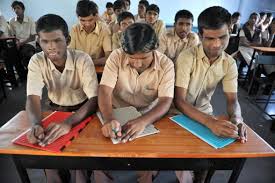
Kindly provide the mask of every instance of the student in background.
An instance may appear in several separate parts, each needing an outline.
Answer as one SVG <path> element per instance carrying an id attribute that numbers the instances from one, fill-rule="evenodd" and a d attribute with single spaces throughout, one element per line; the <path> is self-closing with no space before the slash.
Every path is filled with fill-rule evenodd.
<path id="1" fill-rule="evenodd" d="M 11 35 L 15 36 L 17 39 L 17 47 L 19 51 L 20 55 L 20 59 L 24 66 L 27 67 L 29 60 L 31 57 L 35 52 L 35 34 L 36 36 L 35 27 L 35 22 L 29 17 L 24 15 L 25 7 L 23 3 L 19 1 L 13 1 L 12 5 L 11 6 L 16 15 L 16 17 L 12 18 L 9 22 L 10 27 L 11 31 Z"/>
<path id="2" fill-rule="evenodd" d="M 160 10 L 158 6 L 154 4 L 152 4 L 148 6 L 146 10 L 146 19 L 145 17 L 146 22 L 152 26 L 155 31 L 158 38 L 160 38 L 161 34 L 165 33 L 166 29 L 165 25 L 163 21 L 158 19 L 159 17 Z"/>
<path id="3" fill-rule="evenodd" d="M 9 25 L 6 20 L 5 18 L 1 13 L 0 11 L 0 38 L 9 37 L 10 34 L 9 29 Z"/>
<path id="4" fill-rule="evenodd" d="M 112 50 L 114 50 L 121 47 L 121 37 L 123 33 L 129 25 L 133 24 L 135 22 L 133 14 L 129 12 L 122 12 L 122 14 L 121 12 L 117 18 L 118 23 L 120 27 L 120 30 L 112 35 Z"/>
<path id="5" fill-rule="evenodd" d="M 122 39 L 122 48 L 113 51 L 107 61 L 105 66 L 99 89 L 99 107 L 103 117 L 106 122 L 102 128 L 102 132 L 105 137 L 114 138 L 121 137 L 123 143 L 134 140 L 138 134 L 142 133 L 146 126 L 153 123 L 167 113 L 172 102 L 174 91 L 174 78 L 175 74 L 173 62 L 166 56 L 156 50 L 158 46 L 158 40 L 154 31 L 150 25 L 139 23 L 134 23 L 127 28 L 123 34 Z M 112 116 L 112 108 L 128 107 L 126 106 L 133 106 L 144 115 L 130 121 L 125 126 L 121 127 L 119 122 Z M 99 182 L 111 182 L 113 179 L 109 172 L 95 171 L 95 180 Z M 139 182 L 146 183 L 152 182 L 152 175 L 146 171 L 138 171 Z M 117 134 L 113 133 L 116 128 Z"/>
<path id="6" fill-rule="evenodd" d="M 81 51 L 66 48 L 70 40 L 67 24 L 59 15 L 47 14 L 38 19 L 36 28 L 39 38 L 40 45 L 43 51 L 34 55 L 31 59 L 28 67 L 27 92 L 26 110 L 28 118 L 33 125 L 31 130 L 27 136 L 30 143 L 37 144 L 44 146 L 50 144 L 63 135 L 68 133 L 73 126 L 77 124 L 96 111 L 97 107 L 97 90 L 98 84 L 94 65 L 89 55 Z M 75 111 L 75 113 L 63 122 L 59 124 L 54 123 L 45 130 L 41 125 L 42 115 L 41 108 L 42 110 L 41 104 L 42 92 L 45 85 L 48 91 L 48 97 L 50 101 L 48 108 L 53 111 Z M 57 170 L 45 170 L 47 178 L 47 182 L 52 183 L 61 183 L 62 181 L 57 172 Z M 79 171 L 71 171 L 72 175 L 71 176 L 71 182 L 86 182 L 85 177 Z"/>
<path id="7" fill-rule="evenodd" d="M 14 68 L 15 66 L 15 68 L 20 80 L 23 81 L 27 78 L 26 77 L 27 72 L 21 62 L 19 53 L 16 45 L 13 41 L 9 40 L 7 41 L 1 41 L 0 48 L 0 57 L 4 60 L 6 69 L 6 72 L 2 67 L 0 71 L 1 77 L 9 81 L 10 82 L 12 87 L 14 87 L 18 86 L 18 83 L 15 75 Z M 3 15 L 2 16 L 0 11 L 0 38 L 5 38 L 10 37 L 10 30 L 9 25 Z"/>
<path id="8" fill-rule="evenodd" d="M 111 23 L 111 22 L 115 21 L 116 17 L 115 13 L 114 15 L 113 4 L 111 2 L 107 2 L 106 5 L 106 11 L 103 13 L 102 18 L 106 23 L 107 24 Z"/>
<path id="9" fill-rule="evenodd" d="M 135 15 L 135 22 L 145 22 L 146 10 L 149 5 L 149 2 L 146 0 L 140 0 L 138 6 L 138 13 L 139 14 Z"/>
<path id="10" fill-rule="evenodd" d="M 256 27 L 259 29 L 261 29 L 262 25 L 265 20 L 267 16 L 268 15 L 264 12 L 260 12 L 259 14 L 259 18 L 256 24 Z"/>
<path id="11" fill-rule="evenodd" d="M 114 3 L 114 11 L 116 16 L 116 20 L 109 24 L 109 26 L 111 33 L 112 34 L 117 33 L 115 32 L 119 31 L 119 25 L 117 21 L 117 18 L 119 14 L 126 11 L 126 9 L 124 1 L 120 0 L 116 0 Z"/>
<path id="12" fill-rule="evenodd" d="M 124 1 L 126 11 L 130 11 L 130 9 L 131 1 L 129 0 L 123 0 L 123 3 Z"/>
<path id="13" fill-rule="evenodd" d="M 237 79 L 238 77 L 237 67 L 234 59 L 224 51 L 228 44 L 229 40 L 229 33 L 231 22 L 230 13 L 225 9 L 219 6 L 215 6 L 206 9 L 198 16 L 198 23 L 199 35 L 201 40 L 201 44 L 188 50 L 184 50 L 179 56 L 176 63 L 176 71 L 175 94 L 174 102 L 178 110 L 182 113 L 204 125 L 210 129 L 216 135 L 224 137 L 238 138 L 243 143 L 247 142 L 246 130 L 246 126 L 243 121 L 237 95 L 238 85 Z M 220 82 L 222 83 L 226 101 L 228 120 L 220 120 L 213 116 L 213 110 L 210 101 L 215 89 Z M 207 171 L 199 172 L 194 171 L 194 182 L 203 182 L 205 178 Z M 177 175 L 180 181 L 184 178 L 184 171 L 177 172 Z"/>
<path id="14" fill-rule="evenodd" d="M 248 21 L 245 23 L 240 31 L 239 36 L 240 37 L 239 44 L 239 54 L 237 55 L 237 59 L 240 60 L 239 71 L 239 73 L 242 73 L 242 71 L 245 66 L 250 64 L 252 56 L 254 49 L 249 47 L 252 46 L 262 46 L 263 41 L 262 38 L 262 34 L 261 29 L 257 28 L 257 23 L 259 20 L 259 14 L 254 12 L 250 15 L 250 16 Z"/>
<path id="15" fill-rule="evenodd" d="M 74 49 L 81 50 L 85 52 L 90 55 L 93 60 L 95 65 L 104 65 L 106 60 L 111 52 L 111 35 L 109 30 L 107 26 L 104 22 L 98 20 L 98 6 L 92 1 L 86 0 L 82 0 L 77 3 L 76 12 L 78 17 L 79 23 L 73 26 L 71 32 L 70 31 L 71 41 L 69 47 Z"/>
<path id="16" fill-rule="evenodd" d="M 166 31 L 165 33 L 161 35 L 160 40 L 160 45 L 158 50 L 166 55 L 174 62 L 175 62 L 177 58 L 181 51 L 199 44 L 199 38 L 197 34 L 191 31 L 192 29 L 193 21 L 193 17 L 192 13 L 187 10 L 181 10 L 176 13 L 174 20 L 174 28 Z"/>
<path id="17" fill-rule="evenodd" d="M 231 17 L 231 34 L 236 34 L 236 36 L 239 32 L 241 28 L 240 23 L 241 14 L 238 12 L 234 12 Z"/>

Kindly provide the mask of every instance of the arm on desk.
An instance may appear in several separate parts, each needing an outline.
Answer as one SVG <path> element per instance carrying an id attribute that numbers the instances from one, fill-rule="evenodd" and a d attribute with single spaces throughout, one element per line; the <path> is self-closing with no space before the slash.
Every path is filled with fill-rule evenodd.
<path id="1" fill-rule="evenodd" d="M 105 137 L 109 137 L 113 138 L 120 137 L 121 135 L 121 128 L 120 124 L 114 117 L 112 111 L 112 98 L 113 88 L 110 87 L 105 85 L 100 85 L 99 88 L 98 97 L 99 95 L 99 108 L 104 120 L 106 121 L 102 128 L 102 132 Z"/>
<path id="2" fill-rule="evenodd" d="M 134 140 L 137 136 L 143 132 L 146 127 L 147 126 L 162 118 L 168 111 L 171 105 L 173 99 L 170 97 L 159 97 L 158 100 L 157 104 L 148 112 L 141 116 L 133 120 L 129 121 L 122 127 L 123 131 L 122 138 L 122 142 L 126 143 L 125 142 Z"/>
<path id="3" fill-rule="evenodd" d="M 244 125 L 242 116 L 241 114 L 241 110 L 240 105 L 237 98 L 237 93 L 229 92 L 225 92 L 225 94 L 227 102 L 227 112 L 229 116 L 230 121 L 238 126 L 238 133 L 240 137 L 241 142 L 244 143 L 247 141 L 247 134 L 246 125 Z"/>
<path id="4" fill-rule="evenodd" d="M 197 121 L 206 126 L 215 134 L 219 136 L 235 138 L 238 138 L 238 130 L 237 126 L 226 120 L 221 120 L 217 119 L 213 116 L 204 113 L 200 111 L 194 107 L 186 101 L 186 97 L 187 89 L 175 86 L 175 96 L 174 101 L 177 108 L 183 113 L 196 121 Z"/>
<path id="5" fill-rule="evenodd" d="M 45 135 L 43 127 L 40 124 L 40 123 L 42 119 L 41 111 L 41 107 L 40 96 L 34 95 L 29 95 L 28 97 L 27 95 L 26 110 L 27 114 L 29 119 L 33 126 L 31 130 L 28 134 L 27 137 L 30 143 L 35 144 L 41 142 Z"/>

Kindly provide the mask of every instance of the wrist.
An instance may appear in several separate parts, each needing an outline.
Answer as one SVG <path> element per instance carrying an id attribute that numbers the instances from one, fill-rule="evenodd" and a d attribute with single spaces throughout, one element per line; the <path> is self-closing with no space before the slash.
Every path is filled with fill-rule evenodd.
<path id="1" fill-rule="evenodd" d="M 230 120 L 233 124 L 237 125 L 241 123 L 243 123 L 243 118 L 241 117 L 231 117 Z"/>
<path id="2" fill-rule="evenodd" d="M 209 116 L 206 121 L 205 124 L 205 126 L 209 127 L 207 128 L 211 128 L 211 126 L 214 125 L 212 124 L 216 122 L 216 118 L 212 117 L 214 116 Z"/>

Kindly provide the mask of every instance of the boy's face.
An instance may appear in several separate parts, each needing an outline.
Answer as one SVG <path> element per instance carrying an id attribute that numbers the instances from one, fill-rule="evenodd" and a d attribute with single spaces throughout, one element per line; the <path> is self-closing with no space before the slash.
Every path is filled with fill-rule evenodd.
<path id="1" fill-rule="evenodd" d="M 254 26 L 259 20 L 259 17 L 257 15 L 254 15 L 250 16 L 249 20 L 250 24 Z"/>
<path id="2" fill-rule="evenodd" d="M 233 24 L 238 23 L 239 25 L 240 21 L 240 16 L 234 18 L 232 18 L 232 22 Z"/>
<path id="3" fill-rule="evenodd" d="M 139 4 L 138 7 L 138 15 L 141 16 L 145 16 L 146 12 L 146 6 L 145 8 L 144 4 Z"/>
<path id="4" fill-rule="evenodd" d="M 127 54 L 129 61 L 130 66 L 135 69 L 139 72 L 141 72 L 145 70 L 149 67 L 153 60 L 153 52 L 151 51 L 147 53 L 138 53 L 131 55 Z"/>
<path id="5" fill-rule="evenodd" d="M 129 17 L 125 19 L 120 22 L 120 29 L 123 33 L 125 31 L 128 26 L 134 23 L 134 20 L 131 18 Z"/>
<path id="6" fill-rule="evenodd" d="M 53 30 L 55 31 L 48 32 L 40 31 L 38 34 L 39 38 L 39 42 L 42 49 L 47 58 L 49 58 L 55 65 L 59 65 L 60 61 L 64 61 L 65 57 L 66 59 L 67 41 L 62 31 L 60 30 Z"/>
<path id="7" fill-rule="evenodd" d="M 22 16 L 24 14 L 24 10 L 20 7 L 22 6 L 16 5 L 13 7 L 13 10 L 17 16 Z"/>
<path id="8" fill-rule="evenodd" d="M 150 10 L 146 12 L 146 22 L 148 22 L 150 24 L 154 24 L 158 19 L 159 14 L 155 11 L 152 11 Z"/>
<path id="9" fill-rule="evenodd" d="M 130 9 L 130 3 L 128 1 L 124 0 L 124 3 L 127 11 L 131 10 Z"/>
<path id="10" fill-rule="evenodd" d="M 114 12 L 113 8 L 107 8 L 107 13 L 108 15 L 112 15 Z"/>
<path id="11" fill-rule="evenodd" d="M 184 18 L 179 18 L 175 24 L 175 30 L 177 35 L 182 39 L 183 39 L 191 32 L 192 26 L 192 19 Z"/>
<path id="12" fill-rule="evenodd" d="M 90 15 L 86 17 L 81 17 L 79 16 L 78 18 L 81 25 L 85 31 L 89 33 L 90 32 L 93 30 L 95 25 L 98 18 L 97 15 L 93 16 L 94 15 Z"/>
<path id="13" fill-rule="evenodd" d="M 214 58 L 219 57 L 226 48 L 228 44 L 229 40 L 229 28 L 227 24 L 225 24 L 219 29 L 214 29 L 216 30 L 208 29 L 203 29 L 203 35 L 200 35 L 200 36 L 204 51 L 208 58 L 210 59 Z"/>
<path id="14" fill-rule="evenodd" d="M 120 13 L 121 13 L 125 11 L 125 9 L 123 8 L 118 8 L 120 9 L 115 9 L 114 11 L 117 17 Z"/>

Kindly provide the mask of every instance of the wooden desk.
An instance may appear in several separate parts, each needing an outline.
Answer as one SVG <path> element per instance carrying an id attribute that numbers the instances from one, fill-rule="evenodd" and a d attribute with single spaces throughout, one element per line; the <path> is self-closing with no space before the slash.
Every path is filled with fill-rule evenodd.
<path id="1" fill-rule="evenodd" d="M 98 74 L 102 74 L 103 72 L 104 66 L 95 66 L 96 72 Z"/>
<path id="2" fill-rule="evenodd" d="M 275 48 L 273 47 L 258 47 L 252 46 L 250 47 L 254 49 L 251 59 L 250 64 L 249 64 L 247 73 L 245 77 L 244 85 L 245 85 L 248 78 L 249 74 L 251 70 L 252 64 L 253 66 L 253 60 L 254 62 L 256 52 L 267 53 L 275 53 Z"/>
<path id="3" fill-rule="evenodd" d="M 154 124 L 160 130 L 159 134 L 154 135 L 138 139 L 128 143 L 116 145 L 112 144 L 110 139 L 103 137 L 99 120 L 95 117 L 71 144 L 60 153 L 53 153 L 29 148 L 12 144 L 11 140 L 30 127 L 25 111 L 22 111 L 0 128 L 0 154 L 7 154 L 12 156 L 22 181 L 29 182 L 25 168 L 57 168 L 80 169 L 95 169 L 130 170 L 191 170 L 210 169 L 212 173 L 207 178 L 206 182 L 210 180 L 215 170 L 233 170 L 229 182 L 236 182 L 246 158 L 263 157 L 268 157 L 275 156 L 275 150 L 252 130 L 248 127 L 248 142 L 244 144 L 236 142 L 222 149 L 215 149 L 196 137 L 167 118 L 164 118 Z"/>

